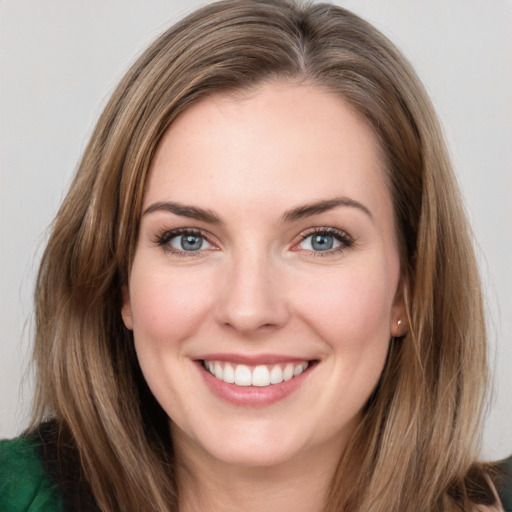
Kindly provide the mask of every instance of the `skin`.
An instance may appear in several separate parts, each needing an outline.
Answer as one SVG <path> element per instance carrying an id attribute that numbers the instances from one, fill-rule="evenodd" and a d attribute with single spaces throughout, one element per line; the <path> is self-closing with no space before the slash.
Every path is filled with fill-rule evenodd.
<path id="1" fill-rule="evenodd" d="M 361 410 L 381 376 L 391 336 L 403 335 L 406 320 L 400 291 L 400 265 L 394 225 L 393 207 L 375 135 L 369 125 L 340 98 L 312 85 L 272 82 L 244 94 L 210 96 L 185 111 L 166 132 L 152 162 L 146 187 L 139 239 L 121 313 L 126 326 L 133 331 L 140 365 L 150 388 L 169 416 L 179 464 L 178 477 L 183 510 L 320 510 L 323 498 L 340 456 L 360 418 Z M 205 383 L 197 357 L 213 352 L 243 355 L 278 354 L 316 361 L 293 394 L 266 407 L 237 406 L 216 396 Z M 179 235 L 158 244 L 168 231 L 181 228 L 195 229 L 206 236 L 199 252 L 182 251 Z M 308 235 L 313 227 L 338 230 L 349 243 L 335 241 L 332 251 L 315 250 Z M 171 201 L 214 212 L 220 224 L 159 209 L 155 204 Z M 284 220 L 287 211 L 335 198 L 343 198 L 347 203 L 316 213 Z"/>

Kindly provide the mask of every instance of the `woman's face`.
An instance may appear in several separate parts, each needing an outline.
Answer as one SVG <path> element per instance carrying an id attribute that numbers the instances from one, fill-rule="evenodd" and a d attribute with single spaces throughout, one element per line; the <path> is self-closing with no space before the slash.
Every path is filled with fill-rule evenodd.
<path id="1" fill-rule="evenodd" d="M 214 95 L 199 102 L 183 113 L 168 130 L 154 155 L 146 187 L 138 243 L 122 310 L 125 325 L 133 330 L 138 360 L 151 391 L 171 419 L 173 438 L 185 452 L 225 463 L 252 466 L 270 465 L 328 454 L 338 458 L 383 370 L 391 336 L 399 334 L 397 321 L 405 318 L 399 292 L 399 256 L 396 242 L 392 203 L 376 139 L 370 127 L 343 100 L 315 86 L 274 83 L 242 95 Z"/>

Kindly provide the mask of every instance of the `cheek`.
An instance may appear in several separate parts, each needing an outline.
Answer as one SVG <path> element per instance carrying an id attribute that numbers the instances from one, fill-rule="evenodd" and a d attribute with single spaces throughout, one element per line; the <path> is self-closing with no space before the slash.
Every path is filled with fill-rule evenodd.
<path id="1" fill-rule="evenodd" d="M 320 281 L 301 280 L 300 291 L 295 293 L 302 298 L 295 304 L 303 318 L 334 349 L 340 346 L 353 348 L 357 351 L 363 351 L 365 347 L 381 344 L 386 347 L 390 337 L 390 320 L 396 284 L 390 282 L 385 273 L 376 271 L 375 266 L 369 266 L 356 268 L 345 268 L 331 274 Z"/>
<path id="2" fill-rule="evenodd" d="M 203 322 L 205 314 L 209 309 L 213 294 L 208 284 L 210 280 L 189 269 L 170 269 L 168 265 L 149 263 L 141 258 L 135 260 L 130 278 L 130 298 L 135 348 L 142 372 L 154 396 L 170 417 L 177 418 L 185 418 L 194 389 L 193 382 L 185 352 L 186 348 L 184 341 L 194 335 Z M 182 392 L 183 388 L 188 390 L 184 399 Z"/>
<path id="3" fill-rule="evenodd" d="M 166 344 L 187 337 L 198 325 L 200 320 L 211 305 L 213 294 L 210 286 L 211 280 L 205 279 L 203 274 L 185 269 L 181 271 L 174 269 L 155 267 L 153 271 L 139 270 L 135 261 L 130 281 L 130 292 L 134 334 L 136 339 L 150 340 L 154 343 Z"/>
<path id="4" fill-rule="evenodd" d="M 320 345 L 327 350 L 325 359 L 331 385 L 325 386 L 322 399 L 325 409 L 338 412 L 331 415 L 325 425 L 333 431 L 356 418 L 376 386 L 384 368 L 390 341 L 390 320 L 394 295 L 394 283 L 387 279 L 385 272 L 380 272 L 373 266 L 354 268 L 346 268 L 319 282 L 302 282 L 301 286 L 303 299 L 296 312 L 309 327 L 312 334 L 320 339 Z"/>

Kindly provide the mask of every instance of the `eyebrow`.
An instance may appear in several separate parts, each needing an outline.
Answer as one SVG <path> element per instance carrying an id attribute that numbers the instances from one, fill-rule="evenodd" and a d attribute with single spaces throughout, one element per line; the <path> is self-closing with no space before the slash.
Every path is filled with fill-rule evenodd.
<path id="1" fill-rule="evenodd" d="M 373 217 L 369 209 L 361 203 L 348 197 L 339 197 L 331 199 L 322 200 L 297 207 L 287 211 L 282 218 L 284 222 L 290 222 L 328 211 L 341 206 L 357 208 L 362 211 L 373 220 Z"/>
<path id="2" fill-rule="evenodd" d="M 215 224 L 219 225 L 223 223 L 219 216 L 211 210 L 203 209 L 198 207 L 190 206 L 175 202 L 156 202 L 151 205 L 144 211 L 143 215 L 158 211 L 166 211 L 176 215 L 196 219 L 211 224 Z"/>
<path id="3" fill-rule="evenodd" d="M 282 222 L 291 222 L 328 211 L 341 206 L 357 208 L 362 211 L 373 220 L 373 217 L 369 209 L 361 203 L 348 197 L 340 197 L 331 199 L 322 200 L 293 208 L 284 213 L 282 217 Z M 211 224 L 222 225 L 223 221 L 214 211 L 193 206 L 184 205 L 182 203 L 166 201 L 168 202 L 156 202 L 150 205 L 143 213 L 143 215 L 158 211 L 164 211 L 172 213 L 179 216 L 196 219 Z"/>

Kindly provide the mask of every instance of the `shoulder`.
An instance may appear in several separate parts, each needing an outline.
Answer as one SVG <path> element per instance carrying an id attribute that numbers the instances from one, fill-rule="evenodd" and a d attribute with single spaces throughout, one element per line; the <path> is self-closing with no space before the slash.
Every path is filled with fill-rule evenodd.
<path id="1" fill-rule="evenodd" d="M 40 444 L 34 436 L 24 436 L 11 440 L 0 441 L 0 510 L 12 512 L 60 512 L 63 508 L 59 494 L 44 466 L 40 457 Z"/>
<path id="2" fill-rule="evenodd" d="M 503 496 L 502 492 L 503 488 L 501 484 L 506 482 L 501 479 L 501 470 L 498 463 L 489 463 L 475 462 L 469 469 L 464 478 L 460 480 L 458 484 L 450 489 L 449 494 L 458 508 L 472 512 L 512 512 L 507 506 L 503 500 Z"/>
<path id="3" fill-rule="evenodd" d="M 502 503 L 503 507 L 506 511 L 512 511 L 512 455 L 494 464 L 494 476 L 493 480 Z"/>
<path id="4" fill-rule="evenodd" d="M 488 474 L 485 478 L 494 497 L 494 503 L 491 505 L 477 505 L 473 512 L 504 512 L 505 510 L 501 502 L 500 497 L 497 491 L 493 481 Z"/>

